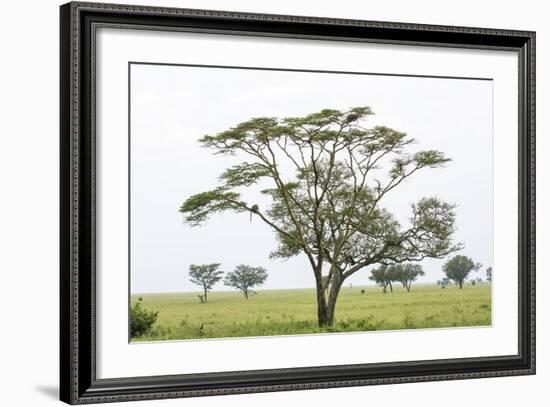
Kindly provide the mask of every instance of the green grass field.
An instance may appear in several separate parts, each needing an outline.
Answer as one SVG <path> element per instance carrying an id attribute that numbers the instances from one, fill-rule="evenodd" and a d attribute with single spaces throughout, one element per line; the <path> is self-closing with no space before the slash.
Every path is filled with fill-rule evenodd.
<path id="1" fill-rule="evenodd" d="M 260 290 L 247 301 L 239 292 L 217 291 L 209 292 L 208 303 L 201 304 L 197 296 L 199 292 L 191 293 L 136 294 L 130 298 L 133 305 L 140 296 L 145 309 L 159 311 L 158 319 L 149 335 L 135 338 L 131 341 L 148 341 L 232 337 L 301 334 L 316 333 L 451 327 L 486 326 L 491 325 L 491 286 L 487 284 L 473 286 L 467 285 L 461 290 L 452 285 L 443 289 L 435 285 L 417 285 L 409 292 L 401 288 L 395 288 L 393 293 L 384 294 L 380 288 L 370 287 L 343 288 L 338 299 L 334 327 L 330 330 L 318 328 L 316 321 L 315 289 L 275 290 Z"/>

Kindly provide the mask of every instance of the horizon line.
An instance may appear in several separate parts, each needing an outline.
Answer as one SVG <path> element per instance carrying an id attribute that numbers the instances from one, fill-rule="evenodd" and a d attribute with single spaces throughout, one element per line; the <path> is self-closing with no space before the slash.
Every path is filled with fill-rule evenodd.
<path id="1" fill-rule="evenodd" d="M 198 289 L 194 291 L 162 291 L 140 292 L 131 292 L 130 295 L 132 296 L 136 295 L 161 294 L 184 294 L 201 293 L 204 291 Z M 295 287 L 293 288 L 268 288 L 253 290 L 256 291 L 279 291 L 300 290 L 304 290 L 308 289 L 313 290 L 317 287 Z M 361 288 L 365 287 L 372 288 L 381 288 L 374 284 L 372 285 L 353 285 L 352 289 L 355 288 Z M 416 286 L 437 285 L 437 281 L 432 282 L 420 282 L 416 284 Z M 239 292 L 239 290 L 215 290 L 216 293 L 225 292 L 229 293 L 234 292 Z M 492 283 L 484 280 L 478 284 L 482 285 L 489 285 Z M 397 288 L 402 288 L 399 283 L 394 286 Z M 347 287 L 342 287 L 341 290 L 350 289 L 348 285 Z M 457 285 L 455 284 L 449 284 L 452 285 Z M 213 290 L 208 292 L 215 291 Z"/>

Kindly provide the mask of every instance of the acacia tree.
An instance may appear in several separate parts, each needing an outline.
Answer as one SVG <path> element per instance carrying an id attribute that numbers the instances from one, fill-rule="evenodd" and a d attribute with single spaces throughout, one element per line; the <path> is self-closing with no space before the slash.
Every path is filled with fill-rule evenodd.
<path id="1" fill-rule="evenodd" d="M 375 282 L 378 286 L 382 287 L 384 293 L 386 293 L 389 286 L 390 292 L 394 292 L 393 291 L 392 281 L 395 279 L 389 266 L 384 264 L 379 267 L 371 270 L 371 276 L 369 276 L 369 279 Z"/>
<path id="2" fill-rule="evenodd" d="M 396 282 L 397 281 L 401 282 L 404 288 L 409 292 L 410 292 L 411 285 L 419 276 L 423 276 L 425 274 L 423 270 L 421 265 L 417 264 L 405 263 L 407 264 L 398 264 L 390 266 L 394 268 L 393 274 Z"/>
<path id="3" fill-rule="evenodd" d="M 204 292 L 203 296 L 205 304 L 207 301 L 207 295 L 214 285 L 214 284 L 222 279 L 223 271 L 218 270 L 221 264 L 217 263 L 211 263 L 213 264 L 195 265 L 190 265 L 189 270 L 189 276 L 191 282 L 202 287 Z"/>
<path id="4" fill-rule="evenodd" d="M 266 270 L 262 267 L 253 267 L 244 265 L 240 265 L 235 268 L 235 271 L 227 273 L 224 279 L 224 285 L 239 289 L 243 294 L 246 300 L 248 299 L 251 292 L 251 288 L 261 285 L 264 283 L 268 276 Z"/>
<path id="5" fill-rule="evenodd" d="M 407 291 L 410 291 L 411 283 L 416 280 L 418 276 L 424 275 L 424 271 L 420 265 L 408 263 L 402 264 L 382 265 L 375 269 L 371 270 L 371 276 L 368 278 L 373 281 L 378 285 L 383 288 L 383 292 L 387 293 L 387 287 L 389 287 L 391 292 L 393 292 L 392 282 L 400 282 Z"/>
<path id="6" fill-rule="evenodd" d="M 384 126 L 365 128 L 367 118 L 373 114 L 369 107 L 357 107 L 344 111 L 327 109 L 301 117 L 292 117 L 281 119 L 267 117 L 251 119 L 217 135 L 207 135 L 200 139 L 202 146 L 210 148 L 217 154 L 232 155 L 242 159 L 240 163 L 226 169 L 220 177 L 220 185 L 214 189 L 191 196 L 184 201 L 180 208 L 190 226 L 202 225 L 213 213 L 229 211 L 254 215 L 274 231 L 279 244 L 270 256 L 286 258 L 300 254 L 307 256 L 316 284 L 318 326 L 333 326 L 336 302 L 342 284 L 348 277 L 372 264 L 389 264 L 421 260 L 426 257 L 440 258 L 462 247 L 452 242 L 455 218 L 454 206 L 435 197 L 424 198 L 411 205 L 411 215 L 407 225 L 401 225 L 393 215 L 381 206 L 383 198 L 416 173 L 424 169 L 440 167 L 451 160 L 437 150 L 427 150 L 411 153 L 407 151 L 414 141 L 404 133 Z M 248 188 L 261 190 L 270 200 L 270 206 L 264 209 L 241 198 L 241 191 Z"/>
<path id="7" fill-rule="evenodd" d="M 479 270 L 482 266 L 480 263 L 476 263 L 470 258 L 466 256 L 462 255 L 457 255 L 447 261 L 443 266 L 443 270 L 447 278 L 452 279 L 457 285 L 458 283 L 460 289 L 462 289 L 464 281 L 470 272 Z"/>

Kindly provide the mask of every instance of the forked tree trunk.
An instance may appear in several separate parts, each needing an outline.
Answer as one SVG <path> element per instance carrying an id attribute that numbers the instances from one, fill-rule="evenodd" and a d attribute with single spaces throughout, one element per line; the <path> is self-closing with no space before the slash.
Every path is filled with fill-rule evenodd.
<path id="1" fill-rule="evenodd" d="M 317 305 L 318 323 L 319 327 L 327 326 L 327 306 L 325 298 L 325 288 L 323 285 L 322 277 L 320 273 L 316 273 L 316 283 Z"/>
<path id="2" fill-rule="evenodd" d="M 328 293 L 328 299 L 325 295 L 325 287 L 323 286 L 322 277 L 316 278 L 317 286 L 316 284 L 317 299 L 318 323 L 319 327 L 332 327 L 334 323 L 335 309 L 338 295 L 344 279 L 335 274 L 330 282 Z"/>

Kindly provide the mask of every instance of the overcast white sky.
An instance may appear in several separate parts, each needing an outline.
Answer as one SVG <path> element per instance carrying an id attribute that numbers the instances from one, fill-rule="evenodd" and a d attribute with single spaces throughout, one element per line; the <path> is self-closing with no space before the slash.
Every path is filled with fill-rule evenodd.
<path id="1" fill-rule="evenodd" d="M 217 185 L 217 178 L 235 159 L 213 155 L 211 151 L 200 147 L 198 139 L 206 134 L 215 134 L 253 117 L 267 116 L 276 117 L 299 116 L 326 108 L 345 109 L 355 106 L 370 105 L 376 114 L 370 120 L 370 125 L 384 125 L 405 132 L 417 141 L 413 149 L 439 149 L 453 160 L 445 168 L 424 170 L 401 185 L 381 203 L 404 222 L 410 215 L 410 204 L 425 196 L 435 196 L 458 204 L 456 241 L 465 243 L 464 254 L 483 264 L 483 270 L 492 263 L 492 81 L 475 80 L 318 73 L 147 65 L 131 65 L 131 289 L 133 293 L 191 291 L 198 290 L 188 279 L 189 264 L 220 262 L 224 271 L 231 271 L 238 263 L 265 267 L 270 275 L 263 289 L 314 287 L 313 274 L 304 255 L 287 260 L 269 260 L 268 255 L 276 246 L 274 233 L 260 221 L 249 222 L 249 215 L 228 213 L 212 217 L 203 227 L 193 228 L 186 224 L 178 210 L 182 202 L 192 194 L 208 190 Z M 444 277 L 441 268 L 444 261 L 428 259 L 421 262 L 427 275 L 418 281 L 435 281 Z M 355 285 L 370 284 L 368 267 L 346 281 Z M 262 201 L 257 191 L 247 195 L 248 202 Z M 226 289 L 221 282 L 216 289 Z"/>

